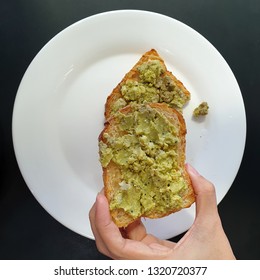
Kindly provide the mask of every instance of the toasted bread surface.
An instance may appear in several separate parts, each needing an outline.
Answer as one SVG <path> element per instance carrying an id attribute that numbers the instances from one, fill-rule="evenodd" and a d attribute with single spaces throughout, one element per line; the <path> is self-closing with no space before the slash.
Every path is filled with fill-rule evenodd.
<path id="1" fill-rule="evenodd" d="M 111 215 L 118 227 L 125 227 L 140 217 L 155 218 L 159 218 L 188 207 L 193 203 L 195 199 L 193 190 L 190 179 L 185 168 L 186 125 L 183 116 L 176 110 L 163 103 L 151 103 L 139 105 L 133 104 L 121 109 L 107 120 L 104 128 L 99 137 L 100 158 L 103 169 L 103 178 L 105 189 L 105 194 L 109 202 Z"/>
<path id="2" fill-rule="evenodd" d="M 133 103 L 166 103 L 171 107 L 177 108 L 181 109 L 190 99 L 190 92 L 185 87 L 182 82 L 175 77 L 171 72 L 167 70 L 165 63 L 156 50 L 152 49 L 146 52 L 127 74 L 124 77 L 118 85 L 114 88 L 112 92 L 108 97 L 105 106 L 105 118 L 107 119 L 116 112 L 127 105 Z"/>

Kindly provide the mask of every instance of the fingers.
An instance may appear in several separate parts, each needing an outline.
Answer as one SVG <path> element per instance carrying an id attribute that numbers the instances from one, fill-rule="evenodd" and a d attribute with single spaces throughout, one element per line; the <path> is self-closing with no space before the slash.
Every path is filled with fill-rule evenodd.
<path id="1" fill-rule="evenodd" d="M 212 219 L 213 216 L 218 217 L 217 205 L 215 189 L 214 185 L 198 173 L 191 165 L 187 164 L 186 169 L 189 174 L 194 190 L 196 197 L 196 218 L 203 219 L 203 220 L 208 219 Z"/>
<path id="2" fill-rule="evenodd" d="M 161 247 L 174 248 L 175 244 L 176 243 L 166 240 L 162 240 L 150 234 L 148 234 L 144 225 L 140 219 L 137 220 L 131 224 L 125 229 L 126 237 L 130 239 L 143 242 L 143 243 L 149 245 L 152 249 L 153 245 L 151 244 L 157 244 L 153 246 L 155 246 L 160 245 Z M 156 248 L 158 247 L 153 247 Z"/>
<path id="3" fill-rule="evenodd" d="M 146 231 L 146 229 L 143 224 L 141 220 L 139 219 L 129 225 L 125 230 L 126 236 L 130 239 L 140 241 L 144 239 L 147 234 Z"/>
<path id="4" fill-rule="evenodd" d="M 100 252 L 114 259 L 160 259 L 167 258 L 171 252 L 171 246 L 167 246 L 169 244 L 163 241 L 156 245 L 152 245 L 158 242 L 157 238 L 146 234 L 146 231 L 142 223 L 137 221 L 126 229 L 127 235 L 134 239 L 124 239 L 122 236 L 120 231 L 111 218 L 108 203 L 106 197 L 102 194 L 98 194 L 96 201 L 91 210 L 89 216 L 97 247 Z M 166 248 L 162 247 L 166 245 Z"/>
<path id="5" fill-rule="evenodd" d="M 113 222 L 111 218 L 109 210 L 109 206 L 106 197 L 101 193 L 99 193 L 96 198 L 96 201 L 91 210 L 89 216 L 93 233 L 95 237 L 98 250 L 102 253 L 114 259 L 113 252 L 120 252 L 120 250 L 124 245 L 124 241 L 118 228 Z"/>

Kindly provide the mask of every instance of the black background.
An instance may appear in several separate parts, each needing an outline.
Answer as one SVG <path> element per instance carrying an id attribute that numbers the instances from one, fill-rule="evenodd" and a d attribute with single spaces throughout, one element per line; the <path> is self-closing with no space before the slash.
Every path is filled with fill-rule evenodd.
<path id="1" fill-rule="evenodd" d="M 259 140 L 260 66 L 260 0 L 166 0 L 162 1 L 144 0 L 102 0 L 91 1 L 73 0 L 0 0 L 0 103 L 0 155 L 1 161 L 0 176 L 0 259 L 107 259 L 98 252 L 93 241 L 79 235 L 66 228 L 55 220 L 40 206 L 27 187 L 18 168 L 14 154 L 12 141 L 11 126 L 13 105 L 18 87 L 23 75 L 33 58 L 46 43 L 60 31 L 77 21 L 94 14 L 106 11 L 121 9 L 137 9 L 153 11 L 172 17 L 183 22 L 199 32 L 211 42 L 225 58 L 235 75 L 241 89 L 245 105 L 247 117 L 247 141 L 243 160 L 237 176 L 230 190 L 219 205 L 219 210 L 225 230 L 238 259 L 260 259 L 259 178 L 257 157 L 259 157 Z"/>

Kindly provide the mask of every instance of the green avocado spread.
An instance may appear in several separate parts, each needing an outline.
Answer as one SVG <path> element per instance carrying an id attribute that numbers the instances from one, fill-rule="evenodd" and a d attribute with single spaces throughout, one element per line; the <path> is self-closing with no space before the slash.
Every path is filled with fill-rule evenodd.
<path id="1" fill-rule="evenodd" d="M 161 113 L 147 105 L 132 105 L 133 109 L 131 113 L 123 114 L 119 112 L 115 115 L 118 122 L 118 133 L 104 133 L 105 142 L 99 141 L 100 161 L 103 167 L 107 167 L 111 160 L 118 165 L 122 174 L 118 189 L 110 203 L 110 209 L 123 209 L 134 218 L 139 217 L 143 215 L 147 216 L 151 212 L 164 213 L 174 207 L 181 208 L 182 203 L 181 194 L 186 190 L 186 185 L 182 177 L 182 171 L 178 166 L 177 157 L 177 148 L 180 143 L 178 138 L 179 128 L 171 124 Z"/>
<path id="2" fill-rule="evenodd" d="M 159 60 L 149 60 L 138 67 L 137 69 L 139 76 L 138 80 L 127 80 L 121 87 L 121 91 L 122 97 L 114 103 L 112 109 L 113 113 L 117 112 L 119 109 L 123 108 L 126 104 L 133 103 L 140 104 L 152 102 L 163 102 L 167 104 L 172 107 L 182 108 L 189 99 L 188 95 L 185 95 L 181 88 L 177 85 L 169 74 L 165 73 L 165 69 Z"/>
<path id="3" fill-rule="evenodd" d="M 202 102 L 199 106 L 194 109 L 193 114 L 195 117 L 204 116 L 208 114 L 208 111 L 209 107 L 207 102 Z"/>

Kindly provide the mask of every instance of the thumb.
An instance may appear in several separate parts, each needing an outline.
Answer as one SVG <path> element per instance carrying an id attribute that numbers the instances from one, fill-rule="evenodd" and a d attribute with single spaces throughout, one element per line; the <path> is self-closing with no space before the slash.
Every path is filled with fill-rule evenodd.
<path id="1" fill-rule="evenodd" d="M 217 203 L 216 198 L 216 194 L 214 185 L 198 173 L 191 165 L 187 164 L 186 169 L 190 177 L 195 194 L 196 198 L 196 219 L 202 219 L 202 220 L 207 222 L 213 218 L 211 217 L 218 216 Z"/>

